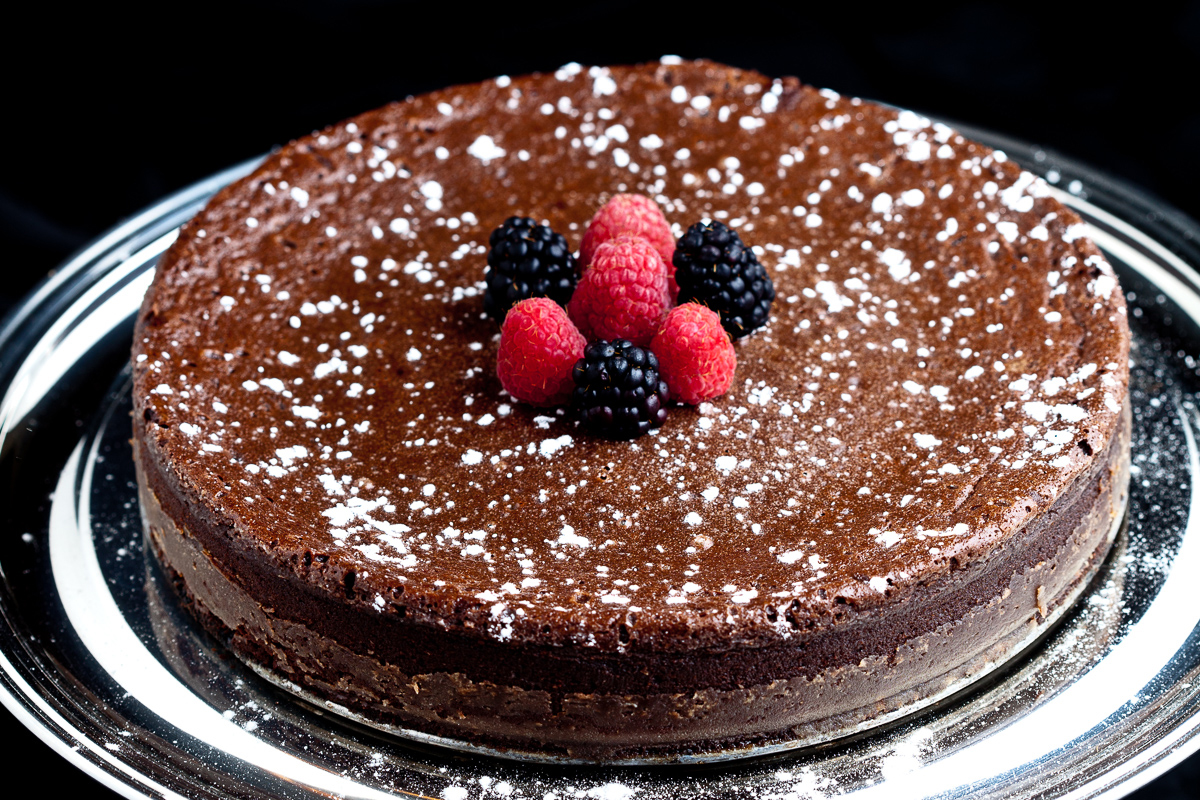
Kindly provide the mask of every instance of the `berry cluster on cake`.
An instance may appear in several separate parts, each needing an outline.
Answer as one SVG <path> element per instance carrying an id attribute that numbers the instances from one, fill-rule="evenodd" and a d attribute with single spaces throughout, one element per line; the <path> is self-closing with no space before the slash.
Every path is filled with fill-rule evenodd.
<path id="1" fill-rule="evenodd" d="M 737 358 L 730 338 L 741 338 L 764 325 L 775 296 L 773 282 L 739 236 L 718 221 L 694 224 L 675 246 L 668 223 L 653 200 L 641 195 L 618 194 L 602 207 L 588 225 L 582 240 L 582 274 L 576 287 L 575 260 L 567 251 L 565 237 L 529 218 L 512 217 L 491 234 L 484 306 L 488 314 L 501 323 L 497 375 L 505 391 L 517 400 L 545 408 L 570 401 L 584 429 L 609 438 L 632 439 L 662 425 L 666 418 L 669 397 L 693 406 L 726 393 L 733 381 Z M 656 354 L 666 353 L 665 370 Z M 675 279 L 679 264 L 682 285 Z"/>
<path id="2" fill-rule="evenodd" d="M 134 445 L 148 541 L 199 621 L 261 673 L 303 695 L 375 724 L 502 750 L 606 760 L 728 754 L 821 741 L 903 714 L 960 687 L 1016 654 L 1070 605 L 1107 554 L 1128 486 L 1128 330 L 1123 297 L 1110 265 L 1042 182 L 996 152 L 923 117 L 709 62 L 665 61 L 636 67 L 583 68 L 448 88 L 373 111 L 285 146 L 188 222 L 161 262 L 138 319 L 134 345 Z M 540 337 L 512 349 L 556 357 L 572 378 L 519 401 L 503 389 L 514 337 L 499 334 L 498 320 L 532 319 Z M 632 276 L 638 302 L 662 303 L 661 316 L 619 345 L 603 333 L 620 304 L 604 264 L 650 263 L 652 254 L 675 273 Z M 747 266 L 751 258 L 774 285 L 766 312 L 685 297 L 721 264 Z M 637 439 L 594 435 L 584 417 L 618 418 L 588 381 L 639 370 L 642 394 Z M 526 296 L 517 252 L 533 243 L 556 267 Z M 636 199 L 607 205 L 616 195 L 646 197 L 659 209 L 670 235 Z M 728 386 L 696 376 L 699 352 Z"/>

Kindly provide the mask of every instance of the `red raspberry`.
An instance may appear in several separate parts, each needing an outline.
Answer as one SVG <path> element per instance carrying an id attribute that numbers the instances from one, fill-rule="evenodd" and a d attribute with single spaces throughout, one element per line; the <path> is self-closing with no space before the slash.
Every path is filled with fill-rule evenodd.
<path id="1" fill-rule="evenodd" d="M 679 292 L 674 277 L 675 270 L 672 260 L 676 242 L 669 225 L 655 201 L 643 195 L 633 194 L 617 194 L 598 210 L 585 231 L 581 245 L 579 265 L 585 270 L 591 263 L 597 247 L 601 244 L 623 234 L 642 236 L 655 248 L 667 266 L 667 271 L 672 301 Z"/>
<path id="2" fill-rule="evenodd" d="M 671 310 L 649 346 L 659 360 L 661 377 L 668 385 L 672 399 L 694 405 L 725 393 L 731 387 L 736 366 L 735 350 L 716 312 L 695 303 L 686 303 Z"/>
<path id="3" fill-rule="evenodd" d="M 658 253 L 647 240 L 636 236 L 620 236 L 597 246 L 591 266 L 583 274 L 567 307 L 570 317 L 589 340 L 605 340 L 626 339 L 641 347 L 646 347 L 670 305 L 667 284 L 666 267 Z"/>
<path id="4" fill-rule="evenodd" d="M 549 298 L 540 297 L 521 300 L 509 310 L 503 323 L 498 353 L 497 375 L 504 389 L 516 399 L 537 406 L 552 406 L 567 403 L 574 388 L 572 369 L 577 361 L 583 358 L 586 342 L 561 306 Z"/>

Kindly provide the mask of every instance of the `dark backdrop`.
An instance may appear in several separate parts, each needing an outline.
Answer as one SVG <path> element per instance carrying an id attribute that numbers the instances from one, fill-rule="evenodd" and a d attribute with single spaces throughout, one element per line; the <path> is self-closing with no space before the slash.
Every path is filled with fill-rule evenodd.
<path id="1" fill-rule="evenodd" d="M 44 0 L 0 21 L 0 109 L 0 265 L 0 311 L 6 311 L 52 268 L 96 235 L 167 193 L 300 135 L 393 99 L 453 83 L 554 68 L 566 62 L 625 63 L 656 59 L 665 53 L 711 58 L 772 75 L 794 74 L 807 82 L 1003 132 L 1089 163 L 1200 219 L 1200 2 L 1122 4 L 1118 11 L 1102 12 L 1097 4 L 1073 7 L 976 2 L 893 3 L 887 11 L 831 0 L 818 4 L 745 0 L 719 6 L 664 7 L 646 2 L 505 3 L 472 8 L 453 2 L 410 4 L 363 0 L 337 2 L 248 0 L 113 10 L 102 3 L 81 11 Z M 0 710 L 0 741 L 6 742 L 6 761 L 36 775 L 52 794 L 113 798 Z M 1200 756 L 1193 757 L 1134 795 L 1138 800 L 1200 798 Z"/>

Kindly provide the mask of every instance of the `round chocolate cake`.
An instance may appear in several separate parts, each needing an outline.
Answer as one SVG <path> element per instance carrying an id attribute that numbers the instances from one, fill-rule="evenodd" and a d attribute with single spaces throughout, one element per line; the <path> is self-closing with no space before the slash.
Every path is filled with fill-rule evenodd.
<path id="1" fill-rule="evenodd" d="M 1109 264 L 1041 181 L 997 153 L 921 116 L 707 62 L 664 61 L 632 68 L 580 68 L 447 89 L 386 106 L 288 145 L 213 199 L 163 258 L 138 320 L 134 348 L 134 440 L 148 540 L 193 613 L 238 655 L 276 682 L 370 722 L 495 749 L 582 759 L 652 759 L 802 745 L 843 734 L 921 707 L 1014 656 L 1066 609 L 1104 558 L 1123 507 L 1128 479 L 1128 331 L 1123 297 Z M 736 230 L 774 280 L 776 296 L 767 325 L 737 342 L 733 388 L 707 404 L 673 408 L 662 427 L 629 442 L 591 436 L 564 410 L 532 408 L 505 394 L 496 376 L 498 329 L 482 302 L 489 233 L 514 214 L 542 221 L 577 247 L 588 220 L 616 192 L 654 198 L 678 235 L 698 220 L 715 219 Z"/>

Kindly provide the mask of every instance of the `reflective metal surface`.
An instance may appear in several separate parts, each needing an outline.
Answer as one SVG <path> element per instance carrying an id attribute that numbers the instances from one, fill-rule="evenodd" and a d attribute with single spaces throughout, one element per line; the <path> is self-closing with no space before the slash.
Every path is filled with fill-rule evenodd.
<path id="1" fill-rule="evenodd" d="M 650 768 L 544 766 L 459 754 L 387 736 L 325 712 L 276 689 L 198 632 L 143 549 L 129 445 L 127 356 L 134 314 L 157 257 L 170 244 L 176 228 L 220 186 L 250 167 L 245 164 L 174 197 L 120 227 L 63 267 L 22 305 L 0 331 L 0 465 L 3 525 L 0 541 L 0 700 L 60 753 L 126 796 L 218 798 L 397 797 L 653 798 L 704 797 L 811 798 L 849 794 L 859 797 L 1119 797 L 1200 748 L 1200 497 L 1195 490 L 1199 471 L 1200 253 L 1196 225 L 1101 177 L 1026 146 L 971 131 L 1059 185 L 1062 197 L 1089 221 L 1095 239 L 1117 266 L 1130 301 L 1135 340 L 1132 391 L 1134 410 L 1133 481 L 1127 531 L 1075 610 L 1031 652 L 985 682 L 918 715 L 848 741 L 731 764 Z"/>

